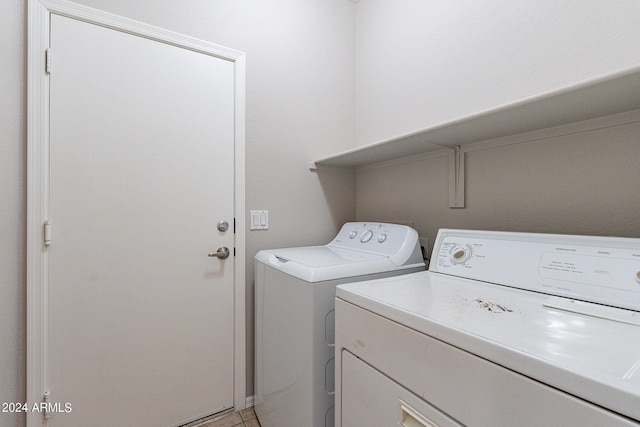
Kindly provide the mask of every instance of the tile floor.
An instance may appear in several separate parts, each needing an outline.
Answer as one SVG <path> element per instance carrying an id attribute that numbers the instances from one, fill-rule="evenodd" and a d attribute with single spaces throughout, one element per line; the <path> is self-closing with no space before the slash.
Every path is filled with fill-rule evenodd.
<path id="1" fill-rule="evenodd" d="M 193 427 L 260 427 L 260 424 L 257 418 L 253 407 L 252 407 L 225 415 L 219 419 L 207 421 Z"/>

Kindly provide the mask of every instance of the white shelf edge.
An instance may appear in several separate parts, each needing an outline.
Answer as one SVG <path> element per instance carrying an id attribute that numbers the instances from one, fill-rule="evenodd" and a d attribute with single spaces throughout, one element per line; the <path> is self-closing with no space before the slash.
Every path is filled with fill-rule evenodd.
<path id="1" fill-rule="evenodd" d="M 595 78 L 477 113 L 428 128 L 386 140 L 355 148 L 310 162 L 315 169 L 322 166 L 345 167 L 354 167 L 408 156 L 451 147 L 548 128 L 629 111 L 640 109 L 640 66 L 638 66 Z"/>

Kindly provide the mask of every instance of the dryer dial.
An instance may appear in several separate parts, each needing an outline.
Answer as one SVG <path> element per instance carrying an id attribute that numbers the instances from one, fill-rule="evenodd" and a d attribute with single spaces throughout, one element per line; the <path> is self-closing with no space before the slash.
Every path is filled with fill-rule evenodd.
<path id="1" fill-rule="evenodd" d="M 466 262 L 471 257 L 472 253 L 471 247 L 467 245 L 456 245 L 450 252 L 450 259 L 453 264 L 462 264 Z"/>

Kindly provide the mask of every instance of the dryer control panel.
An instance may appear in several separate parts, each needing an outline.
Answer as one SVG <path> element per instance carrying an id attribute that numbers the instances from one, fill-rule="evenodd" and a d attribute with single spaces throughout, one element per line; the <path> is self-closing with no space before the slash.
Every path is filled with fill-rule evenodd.
<path id="1" fill-rule="evenodd" d="M 576 299 L 640 311 L 640 239 L 607 237 L 580 236 L 460 230 L 439 230 L 429 270 L 434 272 Z"/>

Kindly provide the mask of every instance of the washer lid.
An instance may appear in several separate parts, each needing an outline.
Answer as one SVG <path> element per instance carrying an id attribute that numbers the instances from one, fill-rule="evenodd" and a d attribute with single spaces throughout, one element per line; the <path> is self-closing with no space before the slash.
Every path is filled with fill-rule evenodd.
<path id="1" fill-rule="evenodd" d="M 374 274 L 403 269 L 419 267 L 419 265 L 410 265 L 398 267 L 386 256 L 333 247 L 328 246 L 315 246 L 266 250 L 260 251 L 255 257 L 257 261 L 272 267 L 308 282 L 316 282 Z"/>
<path id="2" fill-rule="evenodd" d="M 308 247 L 276 249 L 269 251 L 282 261 L 293 261 L 308 267 L 315 268 L 333 266 L 337 266 L 345 264 L 376 260 L 385 260 L 389 258 L 381 255 L 377 255 L 326 246 L 312 246 Z"/>

